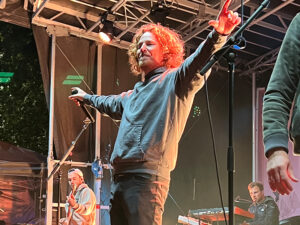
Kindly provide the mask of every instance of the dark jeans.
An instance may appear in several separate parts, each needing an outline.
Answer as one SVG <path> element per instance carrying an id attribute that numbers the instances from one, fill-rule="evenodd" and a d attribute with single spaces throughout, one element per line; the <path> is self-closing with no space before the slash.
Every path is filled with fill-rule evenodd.
<path id="1" fill-rule="evenodd" d="M 156 176 L 152 176 L 148 174 L 122 174 L 118 175 L 115 175 L 113 185 L 112 183 L 111 210 L 110 208 L 111 225 L 162 225 L 162 216 L 169 187 L 169 182 L 160 179 Z"/>

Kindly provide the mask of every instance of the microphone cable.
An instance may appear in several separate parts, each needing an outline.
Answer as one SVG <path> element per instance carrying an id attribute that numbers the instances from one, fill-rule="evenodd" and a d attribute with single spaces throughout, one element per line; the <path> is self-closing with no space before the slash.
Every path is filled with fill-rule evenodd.
<path id="1" fill-rule="evenodd" d="M 223 212 L 225 223 L 227 225 L 228 225 L 224 204 L 222 192 L 222 189 L 220 183 L 219 168 L 217 156 L 215 140 L 213 126 L 211 114 L 210 109 L 210 105 L 208 96 L 208 92 L 207 79 L 205 74 L 204 73 L 204 78 L 205 84 L 204 82 L 205 90 L 205 96 L 207 108 L 207 113 L 209 121 L 211 137 L 212 139 L 213 151 L 215 166 L 216 173 L 218 186 L 219 193 L 221 205 Z"/>
<path id="2" fill-rule="evenodd" d="M 57 48 L 58 48 L 69 64 L 74 70 L 76 73 L 76 74 L 85 85 L 92 95 L 93 94 L 94 94 L 90 87 L 89 86 L 86 82 L 80 75 L 80 74 L 73 64 L 71 62 L 67 56 L 66 55 L 61 48 L 57 42 L 56 44 Z"/>
<path id="3" fill-rule="evenodd" d="M 184 215 L 185 213 L 183 210 L 176 201 L 170 193 L 171 192 L 168 192 L 168 196 L 172 199 L 173 202 L 182 214 Z"/>

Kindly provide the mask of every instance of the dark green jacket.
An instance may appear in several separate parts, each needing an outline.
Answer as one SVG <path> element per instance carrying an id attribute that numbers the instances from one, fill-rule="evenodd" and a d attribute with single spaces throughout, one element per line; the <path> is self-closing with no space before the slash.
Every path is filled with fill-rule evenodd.
<path id="1" fill-rule="evenodd" d="M 247 221 L 250 225 L 279 225 L 279 210 L 277 205 L 271 196 L 266 196 L 263 202 L 261 202 L 257 204 L 253 203 L 249 208 L 249 212 L 253 213 L 255 215 L 254 219 Z"/>
<path id="2" fill-rule="evenodd" d="M 293 111 L 291 120 L 290 135 L 291 138 L 294 143 L 294 152 L 300 154 L 300 97 L 299 99 L 300 89 L 299 79 L 300 75 L 300 14 L 298 13 L 291 23 L 283 41 L 274 69 L 272 74 L 264 97 L 263 110 L 263 120 L 265 153 L 274 148 L 284 148 L 288 152 L 288 145 L 289 133 L 287 128 L 291 109 L 294 101 Z"/>

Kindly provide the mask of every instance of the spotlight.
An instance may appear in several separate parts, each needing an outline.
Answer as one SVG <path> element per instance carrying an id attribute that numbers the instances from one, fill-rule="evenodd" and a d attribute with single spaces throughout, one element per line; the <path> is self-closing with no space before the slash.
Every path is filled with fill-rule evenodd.
<path id="1" fill-rule="evenodd" d="M 102 41 L 106 43 L 110 42 L 113 38 L 114 37 L 113 30 L 114 29 L 113 24 L 115 20 L 115 16 L 112 14 L 108 12 L 107 12 L 101 16 L 101 22 L 99 36 Z"/>
<path id="2" fill-rule="evenodd" d="M 113 38 L 113 22 L 109 21 L 107 21 L 103 23 L 103 27 L 100 30 L 99 35 L 102 41 L 106 43 L 110 42 Z"/>

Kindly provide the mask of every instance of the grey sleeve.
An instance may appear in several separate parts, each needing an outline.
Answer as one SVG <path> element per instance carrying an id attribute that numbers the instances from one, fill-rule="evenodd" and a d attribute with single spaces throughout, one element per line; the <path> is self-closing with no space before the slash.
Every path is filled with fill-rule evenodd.
<path id="1" fill-rule="evenodd" d="M 129 96 L 129 92 L 125 92 L 119 95 L 112 95 L 106 96 L 100 95 L 92 95 L 86 94 L 84 97 L 84 102 L 91 105 L 95 107 L 100 113 L 109 115 L 111 118 L 120 120 L 121 119 L 125 103 Z"/>
<path id="2" fill-rule="evenodd" d="M 299 81 L 300 71 L 300 28 L 300 14 L 298 13 L 293 20 L 290 25 L 284 39 L 273 71 L 263 100 L 263 132 L 265 149 L 265 153 L 274 148 L 281 148 L 288 149 L 288 141 L 289 137 L 288 130 L 288 123 L 290 112 Z"/>
<path id="3" fill-rule="evenodd" d="M 197 90 L 197 81 L 201 81 L 200 77 L 201 75 L 197 72 L 205 65 L 208 60 L 213 54 L 215 52 L 223 46 L 227 38 L 228 37 L 219 34 L 214 30 L 210 32 L 205 41 L 202 42 L 193 54 L 192 54 L 187 58 L 185 60 L 176 72 L 176 80 L 175 78 L 176 85 L 176 89 L 185 92 L 192 90 L 195 86 Z M 210 74 L 210 71 L 206 72 Z"/>

